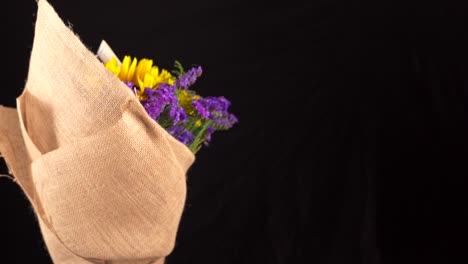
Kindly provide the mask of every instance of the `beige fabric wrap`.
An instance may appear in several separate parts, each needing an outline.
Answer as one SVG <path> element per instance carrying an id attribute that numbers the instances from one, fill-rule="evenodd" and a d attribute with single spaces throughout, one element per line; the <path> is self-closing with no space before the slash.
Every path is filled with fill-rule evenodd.
<path id="1" fill-rule="evenodd" d="M 35 34 L 26 87 L 17 101 L 17 109 L 0 107 L 0 150 L 17 181 L 30 201 L 36 213 L 45 242 L 54 263 L 133 263 L 163 263 L 165 257 L 172 251 L 186 198 L 186 172 L 194 161 L 194 156 L 187 147 L 175 139 L 147 115 L 144 109 L 128 88 L 105 68 L 93 53 L 88 50 L 59 17 L 47 1 L 39 0 Z"/>

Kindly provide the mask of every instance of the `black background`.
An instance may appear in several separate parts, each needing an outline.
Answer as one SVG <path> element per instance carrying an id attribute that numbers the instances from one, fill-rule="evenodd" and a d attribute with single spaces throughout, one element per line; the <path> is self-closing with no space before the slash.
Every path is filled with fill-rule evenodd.
<path id="1" fill-rule="evenodd" d="M 464 178 L 468 177 L 466 148 L 467 54 L 466 8 L 456 1 L 342 1 L 338 0 L 298 1 L 215 1 L 78 1 L 50 0 L 56 10 L 91 50 L 96 51 L 101 39 L 107 40 L 117 54 L 153 58 L 158 65 L 169 69 L 176 58 L 186 65 L 196 64 L 203 66 L 204 74 L 194 87 L 203 95 L 223 95 L 232 101 L 231 111 L 241 120 L 232 130 L 215 134 L 211 146 L 200 151 L 188 175 L 188 195 L 175 249 L 167 260 L 168 264 L 189 263 L 462 263 L 467 244 L 465 228 L 467 222 Z M 19 187 L 5 178 L 0 178 L 0 263 L 51 263 L 44 246 L 32 209 Z M 2 2 L 3 33 L 3 67 L 0 104 L 14 107 L 27 77 L 28 62 L 33 39 L 36 4 L 34 0 Z M 2 163 L 1 173 L 8 172 Z"/>

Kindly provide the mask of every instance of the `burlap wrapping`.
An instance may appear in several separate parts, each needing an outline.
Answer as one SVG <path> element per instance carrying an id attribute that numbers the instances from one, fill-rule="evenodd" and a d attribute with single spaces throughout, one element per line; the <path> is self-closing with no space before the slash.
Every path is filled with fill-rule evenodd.
<path id="1" fill-rule="evenodd" d="M 37 215 L 45 242 L 54 263 L 162 263 L 173 248 L 186 197 L 186 173 L 194 160 L 194 156 L 185 145 L 176 140 L 146 114 L 145 110 L 127 87 L 106 69 L 93 53 L 88 50 L 59 17 L 46 0 L 39 0 L 34 40 L 26 86 L 21 96 L 17 100 L 17 109 L 0 107 L 0 150 L 17 181 L 30 201 Z"/>

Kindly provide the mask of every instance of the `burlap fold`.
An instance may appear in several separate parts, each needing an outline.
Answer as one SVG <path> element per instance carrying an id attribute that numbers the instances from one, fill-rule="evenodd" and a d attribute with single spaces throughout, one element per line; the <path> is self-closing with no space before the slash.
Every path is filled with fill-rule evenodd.
<path id="1" fill-rule="evenodd" d="M 46 0 L 39 0 L 35 34 L 26 87 L 17 101 L 17 109 L 0 107 L 0 150 L 16 179 L 30 201 L 37 215 L 45 242 L 54 263 L 160 263 L 172 251 L 186 196 L 186 172 L 195 159 L 187 147 L 175 139 L 149 117 L 139 102 L 124 84 L 104 68 L 94 54 L 88 50 L 59 17 Z"/>

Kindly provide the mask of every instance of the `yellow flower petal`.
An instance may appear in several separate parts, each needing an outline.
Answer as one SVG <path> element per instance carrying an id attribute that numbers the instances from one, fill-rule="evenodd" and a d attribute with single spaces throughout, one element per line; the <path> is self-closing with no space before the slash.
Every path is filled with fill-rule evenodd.
<path id="1" fill-rule="evenodd" d="M 155 80 L 150 74 L 146 74 L 144 78 L 144 87 L 146 87 L 153 88 L 155 84 Z"/>
<path id="2" fill-rule="evenodd" d="M 115 57 L 114 57 L 104 65 L 110 72 L 117 76 L 118 76 L 120 72 L 120 68 L 118 64 L 117 58 Z"/>
<path id="3" fill-rule="evenodd" d="M 144 79 L 146 74 L 149 73 L 152 67 L 153 61 L 149 59 L 143 59 L 139 61 L 137 66 L 136 69 L 135 75 L 133 78 L 133 82 L 137 84 L 138 78 L 143 79 Z"/>
<path id="4" fill-rule="evenodd" d="M 137 82 L 138 80 L 138 84 L 140 91 L 140 92 L 144 92 L 144 83 L 138 76 L 137 80 L 138 78 Z"/>
<path id="5" fill-rule="evenodd" d="M 159 69 L 158 66 L 154 66 L 151 68 L 151 72 L 150 73 L 154 78 L 158 77 L 159 73 Z"/>
<path id="6" fill-rule="evenodd" d="M 117 76 L 118 76 L 121 81 L 132 82 L 138 85 L 140 92 L 143 92 L 146 87 L 154 89 L 157 89 L 160 83 L 166 83 L 172 86 L 175 82 L 176 78 L 171 75 L 171 73 L 164 69 L 160 69 L 159 67 L 155 65 L 153 67 L 153 60 L 147 59 L 146 58 L 139 60 L 128 55 L 124 57 L 121 65 L 119 67 L 117 58 L 111 60 L 105 64 L 106 68 Z"/>
<path id="7" fill-rule="evenodd" d="M 121 69 L 118 78 L 122 81 L 127 81 L 128 72 L 131 60 L 131 57 L 129 56 L 124 56 L 124 57 L 123 61 L 121 65 Z"/>
<path id="8" fill-rule="evenodd" d="M 110 70 L 114 69 L 117 65 L 118 67 L 117 62 L 117 60 L 114 56 L 111 60 L 104 64 L 105 67 Z"/>
<path id="9" fill-rule="evenodd" d="M 129 68 L 127 77 L 125 81 L 132 81 L 133 79 L 136 68 L 137 63 L 137 59 L 135 58 L 134 58 L 131 65 L 130 64 L 130 68 Z"/>

